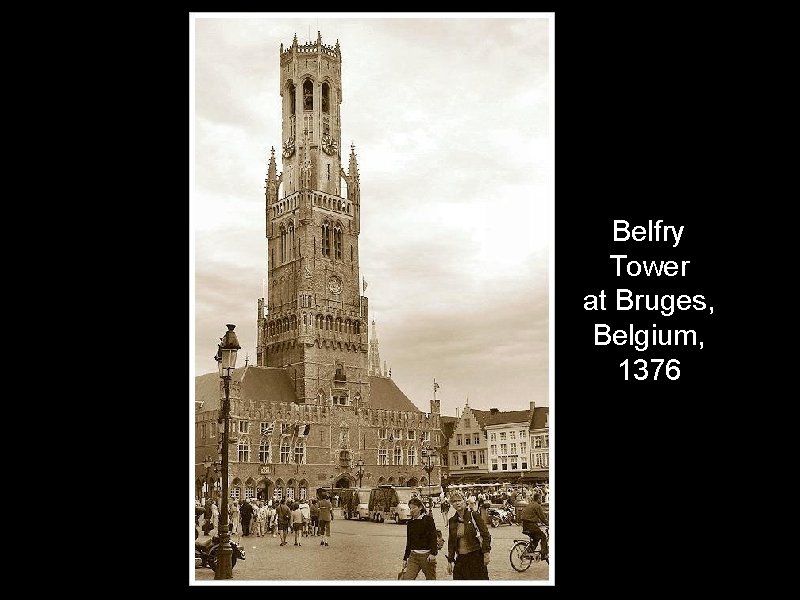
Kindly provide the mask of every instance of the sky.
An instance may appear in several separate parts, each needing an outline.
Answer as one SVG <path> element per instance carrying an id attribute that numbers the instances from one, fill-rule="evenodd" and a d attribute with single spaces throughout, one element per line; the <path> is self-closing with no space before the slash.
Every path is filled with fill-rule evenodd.
<path id="1" fill-rule="evenodd" d="M 228 323 L 234 323 L 241 347 L 238 365 L 255 364 L 257 304 L 266 278 L 265 180 L 270 148 L 275 147 L 280 173 L 281 103 L 279 92 L 279 48 L 290 46 L 295 33 L 300 44 L 316 40 L 318 30 L 327 46 L 339 41 L 342 57 L 341 149 L 345 171 L 351 144 L 355 145 L 361 184 L 360 274 L 366 280 L 371 319 L 375 320 L 381 360 L 391 369 L 394 382 L 421 410 L 428 412 L 435 377 L 442 414 L 452 416 L 468 402 L 475 409 L 526 410 L 532 400 L 538 406 L 549 405 L 549 349 L 553 205 L 552 20 L 538 13 L 468 13 L 447 15 L 396 13 L 399 18 L 353 13 L 342 19 L 326 13 L 280 13 L 230 14 L 198 13 L 190 21 L 193 62 L 190 66 L 191 137 L 190 142 L 190 284 L 192 378 L 217 370 L 213 355 Z"/>

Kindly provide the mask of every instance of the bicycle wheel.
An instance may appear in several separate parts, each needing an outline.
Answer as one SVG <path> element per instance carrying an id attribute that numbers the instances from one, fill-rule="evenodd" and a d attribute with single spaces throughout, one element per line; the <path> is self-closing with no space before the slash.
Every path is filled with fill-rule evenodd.
<path id="1" fill-rule="evenodd" d="M 512 567 L 517 571 L 521 572 L 527 570 L 530 566 L 532 562 L 532 558 L 528 553 L 528 542 L 520 541 L 513 546 L 510 552 L 510 562 Z"/>

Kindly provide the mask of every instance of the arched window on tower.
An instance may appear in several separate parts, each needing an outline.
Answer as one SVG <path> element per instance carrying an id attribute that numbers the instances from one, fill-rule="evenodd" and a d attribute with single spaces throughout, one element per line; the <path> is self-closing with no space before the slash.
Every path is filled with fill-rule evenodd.
<path id="1" fill-rule="evenodd" d="M 309 111 L 313 110 L 313 85 L 310 80 L 306 80 L 303 84 L 303 90 L 304 110 Z"/>
<path id="2" fill-rule="evenodd" d="M 342 259 L 342 231 L 341 226 L 337 224 L 334 229 L 334 237 L 335 257 L 338 261 Z"/>
<path id="3" fill-rule="evenodd" d="M 280 261 L 282 265 L 286 260 L 286 231 L 283 225 L 281 225 L 280 230 Z"/>
<path id="4" fill-rule="evenodd" d="M 328 83 L 322 83 L 322 111 L 325 113 L 329 113 L 330 109 L 330 88 Z"/>
<path id="5" fill-rule="evenodd" d="M 290 109 L 289 114 L 293 117 L 296 113 L 296 86 L 293 84 L 289 84 L 289 95 Z M 291 132 L 292 135 L 295 132 Z"/>
<path id="6" fill-rule="evenodd" d="M 322 226 L 322 256 L 326 256 L 330 257 L 330 226 L 328 222 L 324 222 Z"/>
<path id="7" fill-rule="evenodd" d="M 289 260 L 294 260 L 295 256 L 294 247 L 295 249 L 295 232 L 293 222 L 290 222 L 288 228 L 288 238 L 289 250 L 288 254 Z"/>

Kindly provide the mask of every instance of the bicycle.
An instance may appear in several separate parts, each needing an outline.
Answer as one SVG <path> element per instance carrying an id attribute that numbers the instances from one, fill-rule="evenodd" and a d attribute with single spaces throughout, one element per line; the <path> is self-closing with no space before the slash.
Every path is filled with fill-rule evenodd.
<path id="1" fill-rule="evenodd" d="M 515 539 L 510 554 L 510 561 L 512 568 L 519 572 L 527 570 L 533 562 L 538 562 L 542 560 L 540 545 L 537 540 L 536 546 L 532 548 L 533 542 L 529 535 L 529 540 L 519 539 Z M 545 525 L 540 525 L 540 528 L 545 535 L 549 542 L 549 527 Z M 545 556 L 544 558 L 549 564 L 549 557 Z"/>

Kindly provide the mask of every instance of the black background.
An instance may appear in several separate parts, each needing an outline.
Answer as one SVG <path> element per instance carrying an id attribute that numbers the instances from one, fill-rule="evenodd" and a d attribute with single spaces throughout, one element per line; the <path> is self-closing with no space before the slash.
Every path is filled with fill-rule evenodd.
<path id="1" fill-rule="evenodd" d="M 632 587 L 672 584 L 699 567 L 706 573 L 709 554 L 722 543 L 716 534 L 732 526 L 719 518 L 739 490 L 751 487 L 757 476 L 742 464 L 748 445 L 741 433 L 748 428 L 748 415 L 742 408 L 753 346 L 740 346 L 738 332 L 757 304 L 745 313 L 736 306 L 752 284 L 743 259 L 751 249 L 743 223 L 732 218 L 743 199 L 741 164 L 724 161 L 739 141 L 736 123 L 747 117 L 733 111 L 729 85 L 724 84 L 743 63 L 722 50 L 734 47 L 733 29 L 719 17 L 629 14 L 588 15 L 556 12 L 556 84 L 555 393 L 552 399 L 555 448 L 557 587 L 567 589 L 594 580 Z M 705 347 L 656 347 L 640 353 L 631 346 L 594 346 L 594 323 L 607 323 L 614 329 L 659 327 L 696 330 Z M 620 286 L 636 293 L 703 295 L 715 313 L 688 311 L 666 317 L 651 311 L 615 311 L 614 294 Z M 616 218 L 647 227 L 649 220 L 685 227 L 679 246 L 658 242 L 613 242 L 613 222 Z M 616 277 L 610 254 L 627 254 L 632 260 L 690 260 L 686 277 Z M 661 373 L 658 381 L 625 381 L 620 363 L 626 358 L 679 358 L 681 377 L 672 382 Z M 606 290 L 606 311 L 585 311 L 583 297 Z"/>
<path id="2" fill-rule="evenodd" d="M 691 575 L 720 542 L 713 537 L 727 525 L 717 517 L 736 488 L 754 480 L 739 464 L 747 445 L 733 439 L 748 427 L 742 399 L 752 345 L 741 345 L 739 334 L 759 305 L 741 310 L 759 273 L 745 268 L 745 256 L 751 249 L 739 211 L 744 165 L 734 156 L 749 115 L 734 98 L 744 88 L 742 73 L 750 66 L 738 35 L 742 25 L 718 14 L 556 10 L 555 65 L 556 135 L 554 317 L 554 395 L 550 398 L 556 589 L 573 590 L 585 585 L 653 589 Z M 158 430 L 159 447 L 136 445 L 135 455 L 118 461 L 121 474 L 134 473 L 144 479 L 122 478 L 141 493 L 147 521 L 158 515 L 161 532 L 180 558 L 186 544 L 186 395 L 191 369 L 185 346 L 193 316 L 188 313 L 188 101 L 188 13 L 162 11 L 142 19 L 121 18 L 103 32 L 92 29 L 91 42 L 76 57 L 95 57 L 103 50 L 114 55 L 116 79 L 106 79 L 107 69 L 89 75 L 103 79 L 89 111 L 108 139 L 91 153 L 93 185 L 115 192 L 104 199 L 102 215 L 116 223 L 113 238 L 96 243 L 130 264 L 113 297 L 126 300 L 124 346 L 137 349 L 116 365 L 147 383 L 133 404 L 119 402 L 118 424 L 131 423 L 130 440 L 142 440 L 142 431 Z M 623 329 L 629 324 L 696 329 L 705 349 L 666 347 L 637 352 L 630 346 L 593 346 L 593 324 L 599 321 Z M 702 294 L 715 309 L 713 315 L 691 311 L 669 317 L 612 310 L 615 288 L 624 286 L 639 293 Z M 611 253 L 649 260 L 691 260 L 687 277 L 615 278 Z M 643 242 L 613 243 L 613 219 L 646 226 L 649 219 L 685 228 L 680 245 Z M 624 381 L 620 361 L 654 357 L 681 360 L 680 380 Z M 584 311 L 585 295 L 607 290 L 607 312 Z M 183 585 L 185 562 L 165 560 L 163 565 Z M 109 384 L 120 388 L 116 369 Z M 172 502 L 175 512 L 160 512 Z"/>

